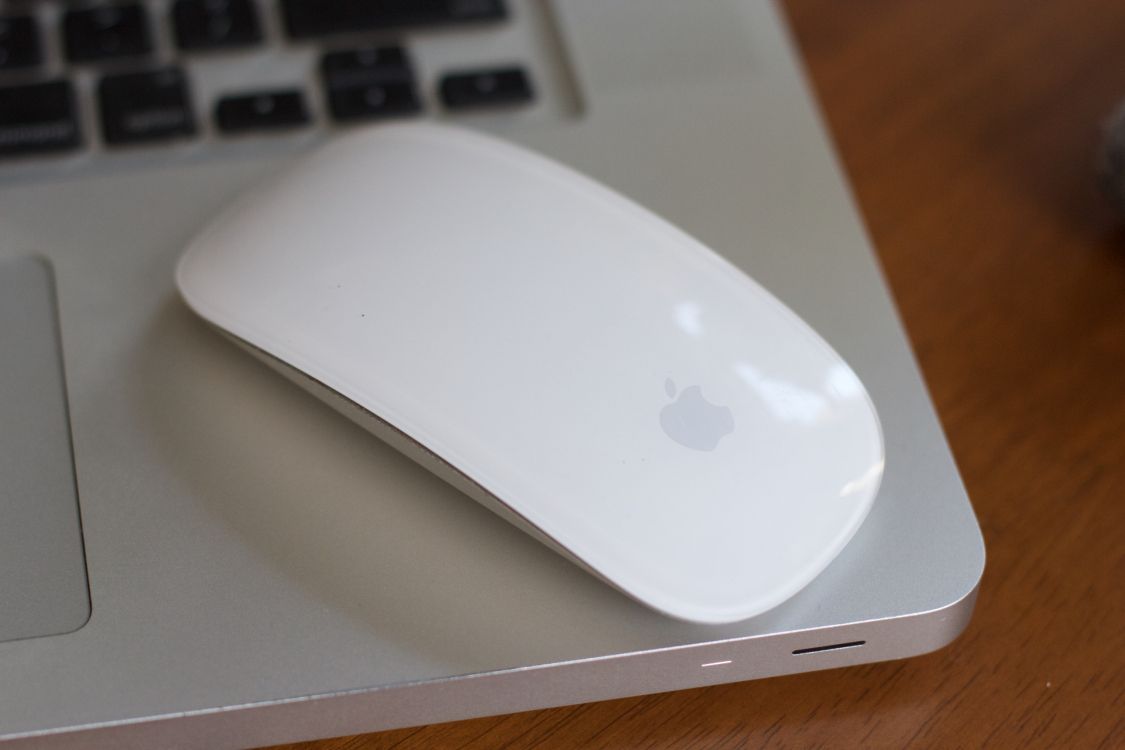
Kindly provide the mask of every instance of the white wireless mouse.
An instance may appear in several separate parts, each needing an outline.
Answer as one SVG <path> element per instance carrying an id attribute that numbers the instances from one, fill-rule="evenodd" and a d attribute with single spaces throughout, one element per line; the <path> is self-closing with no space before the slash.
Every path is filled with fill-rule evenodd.
<path id="1" fill-rule="evenodd" d="M 752 617 L 788 599 L 820 573 L 851 539 L 873 503 L 883 472 L 883 443 L 876 411 L 856 374 L 807 324 L 748 276 L 688 235 L 628 199 L 553 161 L 491 137 L 434 124 L 395 124 L 356 131 L 320 148 L 274 181 L 246 195 L 193 239 L 178 265 L 177 282 L 185 301 L 200 316 L 421 464 L 621 591 L 669 616 L 702 623 L 724 623 Z"/>

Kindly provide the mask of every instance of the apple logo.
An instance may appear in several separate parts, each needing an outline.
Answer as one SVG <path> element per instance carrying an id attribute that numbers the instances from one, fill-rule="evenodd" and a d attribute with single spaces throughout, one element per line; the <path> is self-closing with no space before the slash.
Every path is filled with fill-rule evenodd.
<path id="1" fill-rule="evenodd" d="M 730 408 L 711 403 L 703 396 L 700 385 L 690 386 L 680 391 L 678 399 L 676 384 L 669 377 L 665 382 L 665 390 L 669 398 L 675 400 L 663 408 L 660 414 L 660 423 L 663 430 L 671 439 L 684 446 L 698 451 L 713 451 L 722 438 L 734 431 L 734 420 Z"/>

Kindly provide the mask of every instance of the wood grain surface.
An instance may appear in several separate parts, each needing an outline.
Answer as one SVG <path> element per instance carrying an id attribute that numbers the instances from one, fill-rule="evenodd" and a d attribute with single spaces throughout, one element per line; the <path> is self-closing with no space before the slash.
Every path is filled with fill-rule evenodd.
<path id="1" fill-rule="evenodd" d="M 790 0 L 785 6 L 982 525 L 988 549 L 988 563 L 973 621 L 959 641 L 937 653 L 910 660 L 288 746 L 289 750 L 472 748 L 998 747 L 1125 748 L 1125 219 L 1116 216 L 1096 190 L 1093 166 L 1100 124 L 1125 93 L 1125 1 L 1113 0 Z"/>

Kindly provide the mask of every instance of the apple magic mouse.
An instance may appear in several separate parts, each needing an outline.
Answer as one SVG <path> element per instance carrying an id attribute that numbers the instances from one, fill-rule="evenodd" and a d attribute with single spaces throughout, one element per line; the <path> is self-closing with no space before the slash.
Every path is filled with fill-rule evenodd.
<path id="1" fill-rule="evenodd" d="M 334 140 L 243 197 L 198 234 L 179 261 L 176 284 L 191 309 L 256 355 L 455 486 L 624 593 L 667 615 L 694 622 L 725 623 L 752 617 L 785 601 L 816 577 L 847 544 L 870 510 L 882 477 L 885 451 L 876 410 L 856 374 L 812 328 L 746 274 L 687 234 L 621 195 L 551 160 L 495 138 L 448 126 L 414 123 L 364 128 Z"/>

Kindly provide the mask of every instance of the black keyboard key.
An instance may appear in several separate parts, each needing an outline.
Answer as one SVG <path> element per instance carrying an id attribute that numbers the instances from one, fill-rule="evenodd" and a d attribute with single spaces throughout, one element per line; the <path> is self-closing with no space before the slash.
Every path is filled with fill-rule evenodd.
<path id="1" fill-rule="evenodd" d="M 330 82 L 334 80 L 342 80 L 350 76 L 369 76 L 373 74 L 385 77 L 396 77 L 409 79 L 413 77 L 410 63 L 402 47 L 395 46 L 384 46 L 380 47 L 367 47 L 355 50 L 338 51 L 326 53 L 322 59 L 322 70 Z"/>
<path id="2" fill-rule="evenodd" d="M 270 130 L 294 127 L 307 123 L 309 118 L 302 95 L 300 91 L 271 91 L 244 95 L 223 97 L 216 105 L 215 117 L 218 128 L 225 133 L 239 133 L 260 130 Z"/>
<path id="3" fill-rule="evenodd" d="M 172 9 L 172 17 L 177 46 L 184 51 L 219 49 L 253 45 L 261 40 L 261 29 L 254 3 L 250 0 L 177 0 Z"/>
<path id="4" fill-rule="evenodd" d="M 42 54 L 39 33 L 34 18 L 30 16 L 0 16 L 0 70 L 23 68 L 38 65 L 42 60 Z"/>
<path id="5" fill-rule="evenodd" d="M 359 50 L 327 53 L 322 60 L 322 70 L 329 109 L 335 119 L 343 121 L 405 115 L 417 112 L 422 108 L 416 91 L 412 69 L 403 50 L 398 47 L 373 47 Z"/>
<path id="6" fill-rule="evenodd" d="M 376 30 L 414 26 L 445 25 L 502 20 L 507 15 L 503 0 L 281 0 L 286 30 L 292 38 L 307 38 L 337 33 Z"/>
<path id="7" fill-rule="evenodd" d="M 195 126 L 187 83 L 182 72 L 175 67 L 151 72 L 106 76 L 99 82 L 98 91 L 103 136 L 107 144 L 114 145 L 158 141 L 193 135 Z"/>
<path id="8" fill-rule="evenodd" d="M 516 67 L 482 70 L 446 75 L 440 81 L 440 93 L 445 106 L 450 109 L 463 109 L 506 105 L 523 104 L 531 101 L 534 95 L 529 79 L 523 69 Z"/>
<path id="9" fill-rule="evenodd" d="M 59 80 L 50 82 L 0 88 L 0 156 L 9 156 L 53 152 L 76 148 L 81 142 L 73 89 L 69 81 Z"/>
<path id="10" fill-rule="evenodd" d="M 63 19 L 63 40 L 66 56 L 71 62 L 91 62 L 128 57 L 144 56 L 151 52 L 152 46 L 147 16 L 143 7 L 139 4 L 107 5 L 67 11 Z"/>
<path id="11" fill-rule="evenodd" d="M 332 91 L 329 95 L 330 108 L 334 119 L 344 121 L 406 115 L 419 111 L 420 106 L 412 83 L 375 83 L 364 86 Z"/>

